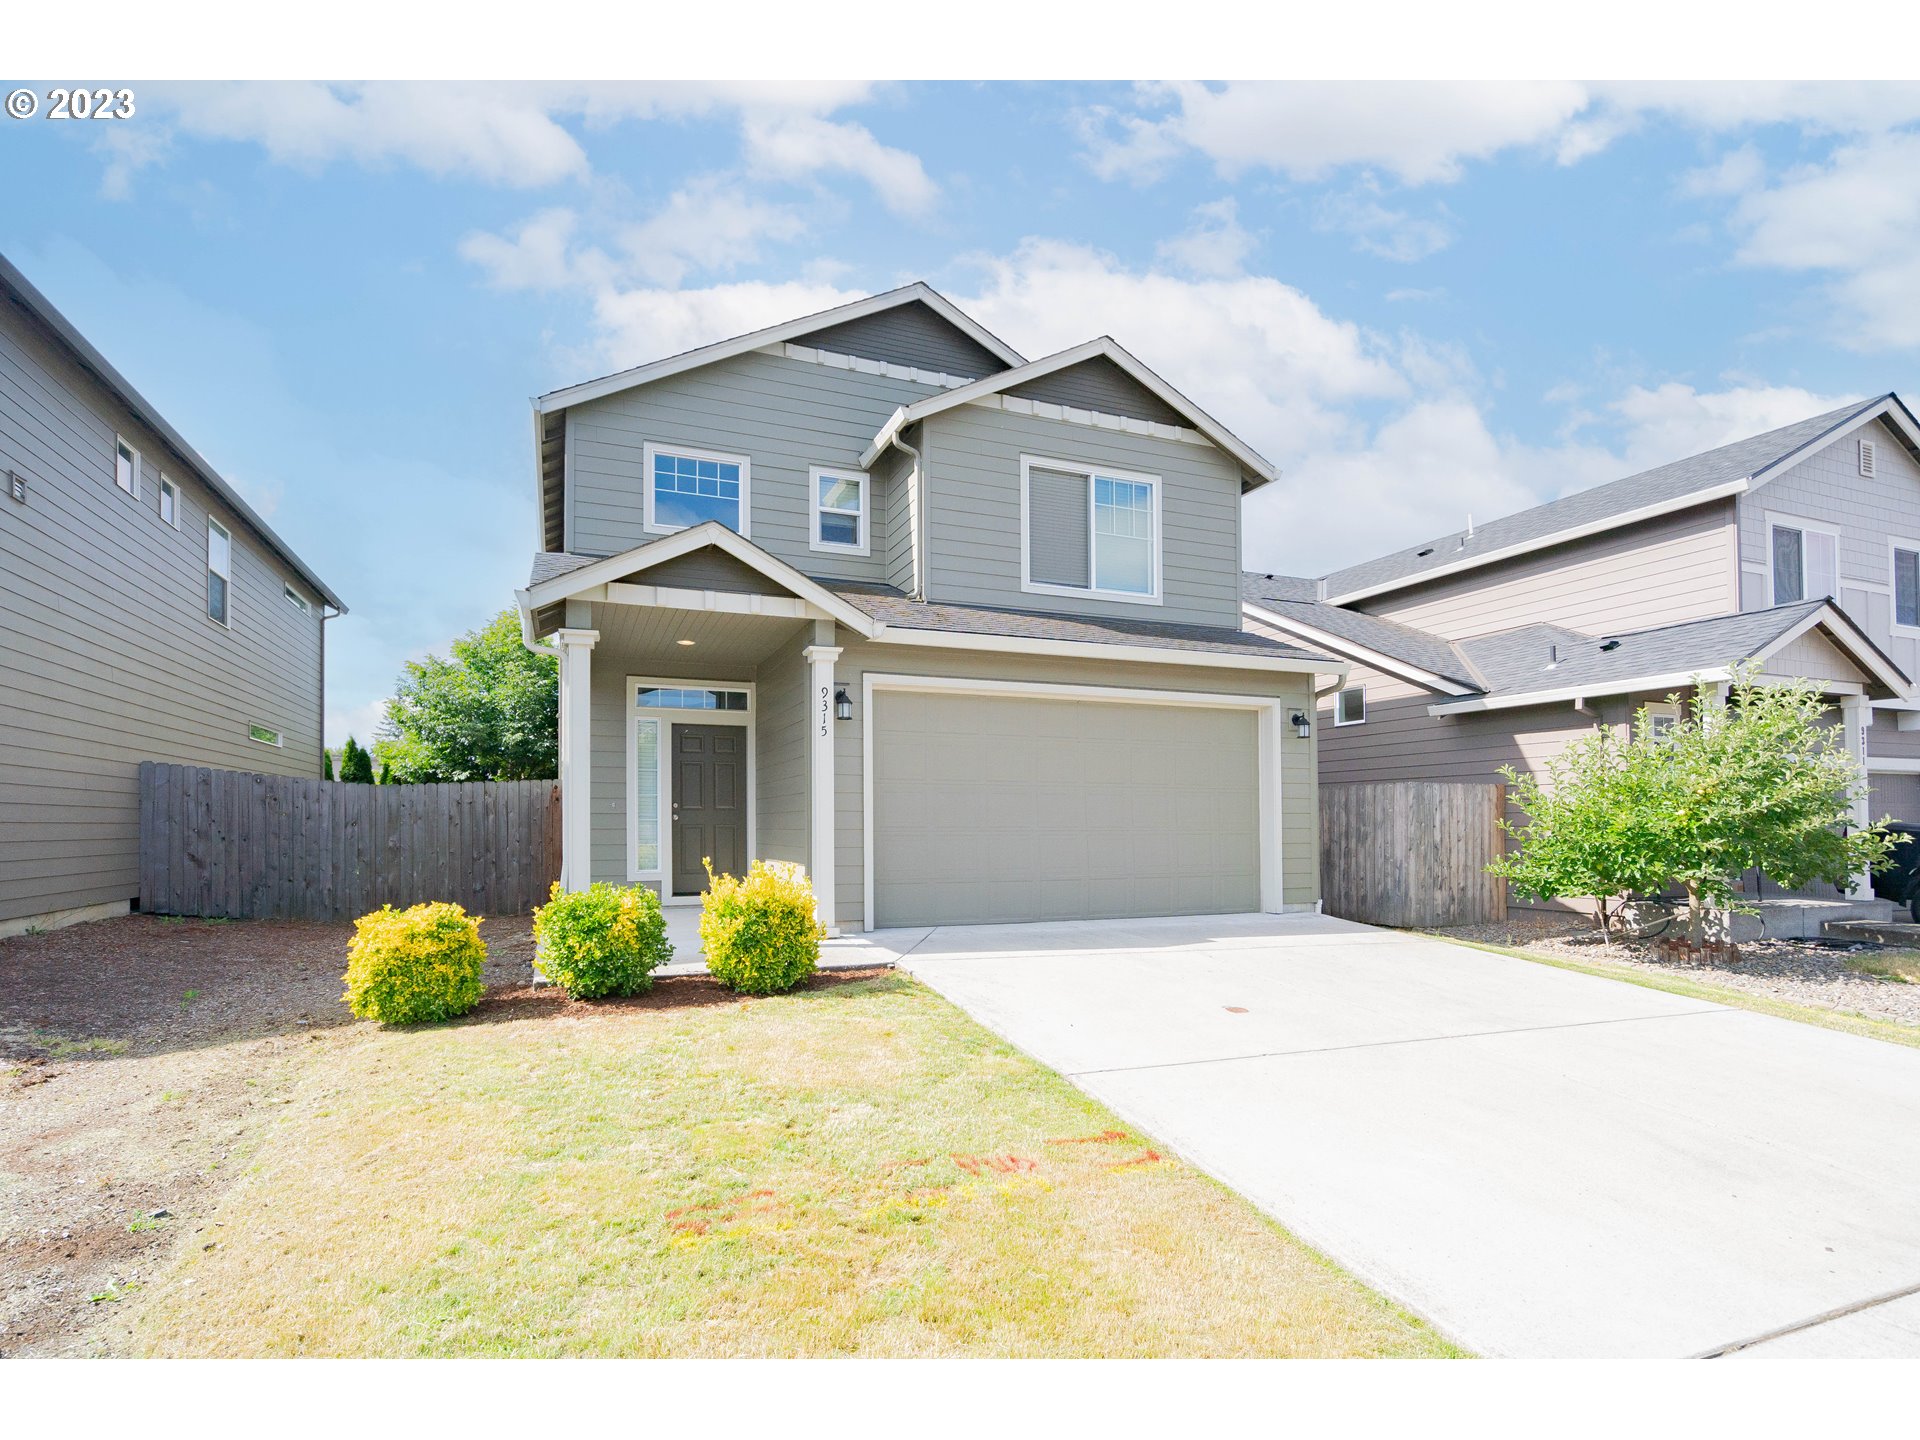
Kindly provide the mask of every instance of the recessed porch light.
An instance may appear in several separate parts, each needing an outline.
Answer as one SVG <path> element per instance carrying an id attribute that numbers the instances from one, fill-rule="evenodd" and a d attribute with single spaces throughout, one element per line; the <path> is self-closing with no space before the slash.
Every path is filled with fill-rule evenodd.
<path id="1" fill-rule="evenodd" d="M 694 646 L 696 642 L 691 639 L 680 639 L 676 641 L 677 645 L 683 647 L 690 647 Z"/>

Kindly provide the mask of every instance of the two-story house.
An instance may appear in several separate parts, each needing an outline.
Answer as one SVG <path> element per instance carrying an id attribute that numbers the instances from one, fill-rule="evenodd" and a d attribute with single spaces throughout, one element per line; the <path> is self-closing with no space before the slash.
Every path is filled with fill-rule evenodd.
<path id="1" fill-rule="evenodd" d="M 122 913 L 138 898 L 139 761 L 150 760 L 302 776 L 321 774 L 324 619 L 344 609 L 339 599 L 124 378 L 4 257 L 0 259 L 0 627 L 0 934 Z"/>
<path id="2" fill-rule="evenodd" d="M 1317 674 L 1336 681 L 1346 667 L 1303 645 L 1243 629 L 1240 591 L 1241 495 L 1276 478 L 1271 464 L 1109 338 L 1030 362 L 930 288 L 917 284 L 542 396 L 534 402 L 540 530 L 530 585 L 517 593 L 527 642 L 559 655 L 565 884 L 645 883 L 671 903 L 696 900 L 706 883 L 703 862 L 736 874 L 758 857 L 807 867 L 826 923 L 840 930 L 919 924 L 1312 909 L 1318 896 L 1312 715 Z"/>
<path id="3" fill-rule="evenodd" d="M 1502 765 L 1533 770 L 1595 725 L 1624 725 L 1646 705 L 1652 725 L 1661 723 L 1670 693 L 1691 694 L 1695 680 L 1722 691 L 1732 665 L 1756 664 L 1762 676 L 1819 680 L 1872 784 L 1855 815 L 1920 820 L 1920 541 L 1920 425 L 1899 397 L 1890 393 L 1315 578 L 1248 574 L 1243 587 L 1250 628 L 1352 660 L 1347 683 L 1322 703 L 1321 779 L 1328 781 L 1419 779 L 1493 781 Z"/>

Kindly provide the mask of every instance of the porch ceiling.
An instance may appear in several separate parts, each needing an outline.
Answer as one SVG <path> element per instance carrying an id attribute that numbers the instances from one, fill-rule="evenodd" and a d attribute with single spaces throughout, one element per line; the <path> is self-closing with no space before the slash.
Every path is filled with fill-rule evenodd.
<path id="1" fill-rule="evenodd" d="M 778 645 L 803 643 L 814 622 L 786 617 L 755 616 L 728 612 L 598 602 L 592 605 L 593 625 L 600 635 L 595 654 L 596 663 L 617 663 L 636 673 L 684 674 L 715 678 L 741 678 Z"/>

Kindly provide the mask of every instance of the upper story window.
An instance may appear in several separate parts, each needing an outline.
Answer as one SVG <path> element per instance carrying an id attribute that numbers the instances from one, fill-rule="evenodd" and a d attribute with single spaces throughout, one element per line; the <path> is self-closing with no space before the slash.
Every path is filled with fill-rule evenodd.
<path id="1" fill-rule="evenodd" d="M 287 602 L 303 613 L 310 613 L 310 604 L 305 597 L 293 588 L 291 584 L 283 584 L 283 595 Z"/>
<path id="2" fill-rule="evenodd" d="M 162 474 L 159 481 L 159 513 L 162 521 L 177 528 L 180 523 L 180 501 L 177 488 L 169 478 Z"/>
<path id="3" fill-rule="evenodd" d="M 216 521 L 209 517 L 207 541 L 207 580 L 206 603 L 208 617 L 222 625 L 229 625 L 230 578 L 232 550 L 230 533 Z"/>
<path id="4" fill-rule="evenodd" d="M 1036 593 L 1077 594 L 1142 603 L 1160 602 L 1160 477 L 1023 455 L 1023 590 Z"/>
<path id="5" fill-rule="evenodd" d="M 1903 628 L 1920 630 L 1920 543 L 1895 538 L 1891 543 L 1891 577 L 1893 625 Z"/>
<path id="6" fill-rule="evenodd" d="M 115 478 L 117 486 L 130 495 L 139 498 L 139 451 L 124 440 L 116 436 L 115 465 Z"/>
<path id="7" fill-rule="evenodd" d="M 810 546 L 813 550 L 863 555 L 870 555 L 869 510 L 870 479 L 864 472 L 814 466 L 810 471 L 812 522 Z"/>
<path id="8" fill-rule="evenodd" d="M 745 457 L 684 448 L 669 449 L 648 444 L 642 449 L 645 472 L 645 528 L 663 534 L 714 520 L 744 536 L 749 533 L 750 461 Z"/>
<path id="9" fill-rule="evenodd" d="M 1838 539 L 1837 532 L 1796 518 L 1768 516 L 1768 546 L 1771 604 L 1778 605 L 1835 596 L 1838 588 L 1837 561 Z"/>
<path id="10" fill-rule="evenodd" d="M 1364 686 L 1355 686 L 1342 689 L 1336 695 L 1334 710 L 1334 723 L 1338 726 L 1361 724 L 1366 720 L 1366 704 Z"/>

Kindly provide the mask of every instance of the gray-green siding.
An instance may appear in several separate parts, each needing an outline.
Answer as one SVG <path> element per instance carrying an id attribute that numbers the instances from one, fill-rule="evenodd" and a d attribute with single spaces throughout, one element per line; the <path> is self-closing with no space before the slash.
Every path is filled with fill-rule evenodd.
<path id="1" fill-rule="evenodd" d="M 134 899 L 137 893 L 138 763 L 143 759 L 312 777 L 321 771 L 321 604 L 184 465 L 16 309 L 0 307 L 0 466 L 27 475 L 30 495 L 24 506 L 0 495 L 0 719 L 7 737 L 0 759 L 0 922 Z M 206 522 L 210 509 L 233 535 L 230 630 L 205 616 Z M 141 451 L 140 496 L 129 496 L 113 483 L 116 433 Z M 159 519 L 161 472 L 178 488 L 182 507 L 178 529 Z M 281 732 L 285 746 L 269 747 L 247 738 L 254 722 Z M 303 613 L 283 597 L 289 583 L 309 601 Z"/>

